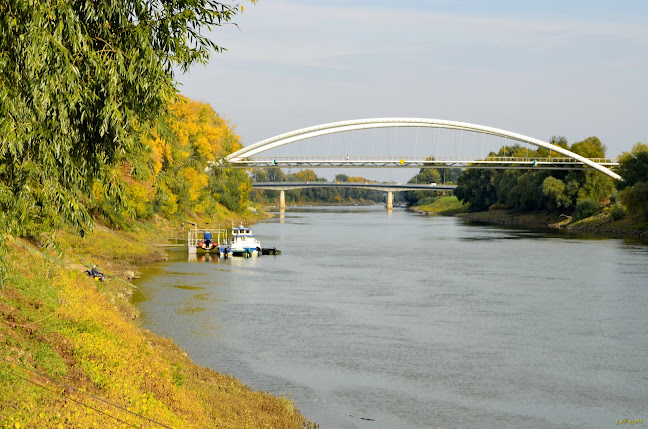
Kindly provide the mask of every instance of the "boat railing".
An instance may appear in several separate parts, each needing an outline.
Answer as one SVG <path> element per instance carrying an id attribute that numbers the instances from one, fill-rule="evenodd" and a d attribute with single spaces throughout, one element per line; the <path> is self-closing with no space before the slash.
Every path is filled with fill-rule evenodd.
<path id="1" fill-rule="evenodd" d="M 188 251 L 191 253 L 195 253 L 196 249 L 199 245 L 204 239 L 205 233 L 211 234 L 211 240 L 219 245 L 221 245 L 227 242 L 227 229 L 204 229 L 194 228 L 189 230 L 188 229 L 187 241 Z"/>

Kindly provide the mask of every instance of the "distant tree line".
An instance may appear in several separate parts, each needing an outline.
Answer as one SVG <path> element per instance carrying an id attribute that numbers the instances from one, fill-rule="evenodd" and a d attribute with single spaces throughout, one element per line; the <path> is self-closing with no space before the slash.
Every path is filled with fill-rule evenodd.
<path id="1" fill-rule="evenodd" d="M 569 213 L 573 212 L 579 202 L 586 200 L 594 201 L 596 205 L 609 197 L 614 189 L 614 180 L 596 171 L 566 170 L 523 170 L 467 169 L 460 178 L 455 193 L 459 199 L 471 204 L 471 210 L 476 211 L 485 210 L 495 204 L 504 208 L 521 211 L 544 210 L 562 210 Z M 597 137 L 591 137 L 570 147 L 563 137 L 553 137 L 552 143 L 570 150 L 585 157 L 605 158 L 605 147 Z M 549 155 L 549 151 L 543 148 L 533 151 L 518 145 L 502 147 L 497 154 L 492 153 L 488 156 L 524 157 L 545 157 Z"/>
<path id="2" fill-rule="evenodd" d="M 458 179 L 462 174 L 462 170 L 457 168 L 440 169 L 432 168 L 421 168 L 419 173 L 412 177 L 407 183 L 418 184 L 455 184 Z M 428 190 L 418 190 L 416 191 L 407 191 L 403 193 L 403 199 L 410 206 L 418 204 L 427 204 L 439 196 L 449 193 L 447 192 Z M 432 161 L 432 158 L 427 159 Z"/>
<path id="3" fill-rule="evenodd" d="M 616 218 L 624 217 L 625 210 L 648 217 L 648 146 L 640 143 L 636 145 L 630 153 L 625 153 L 619 158 L 620 166 L 618 172 L 625 180 L 617 181 L 597 171 L 589 170 L 526 170 L 466 169 L 459 179 L 455 194 L 460 199 L 470 205 L 472 211 L 482 211 L 494 206 L 517 211 L 528 211 L 543 210 L 555 212 L 559 211 L 574 215 L 577 220 L 596 213 L 602 205 L 615 205 Z M 598 138 L 591 137 L 569 146 L 564 137 L 553 137 L 551 142 L 587 158 L 604 158 L 606 149 Z M 546 157 L 549 153 L 547 149 L 532 151 L 518 145 L 502 147 L 498 153 L 492 153 L 488 156 Z"/>
<path id="4" fill-rule="evenodd" d="M 285 191 L 286 203 L 298 204 L 307 203 L 320 203 L 339 204 L 360 203 L 364 204 L 381 203 L 384 199 L 384 192 L 377 190 L 354 188 L 330 187 L 316 187 Z M 285 174 L 278 166 L 265 169 L 255 169 L 251 174 L 252 180 L 256 182 L 327 182 L 326 178 L 318 177 L 312 169 L 306 169 L 295 173 Z M 267 203 L 275 202 L 278 198 L 280 191 L 270 190 L 254 190 L 251 195 L 251 200 Z M 337 174 L 333 182 L 372 183 L 376 182 L 360 177 L 349 176 L 345 174 Z"/>

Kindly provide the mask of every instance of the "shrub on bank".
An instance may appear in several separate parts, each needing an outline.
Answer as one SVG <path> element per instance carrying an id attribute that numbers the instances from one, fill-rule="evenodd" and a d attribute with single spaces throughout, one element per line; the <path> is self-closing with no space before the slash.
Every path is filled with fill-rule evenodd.
<path id="1" fill-rule="evenodd" d="M 621 206 L 619 205 L 615 205 L 612 209 L 610 213 L 610 216 L 613 221 L 617 221 L 622 219 L 625 217 L 626 213 L 625 209 Z"/>
<path id="2" fill-rule="evenodd" d="M 598 212 L 599 208 L 598 202 L 590 198 L 586 198 L 578 202 L 574 211 L 573 216 L 574 221 L 582 220 L 593 215 Z"/>

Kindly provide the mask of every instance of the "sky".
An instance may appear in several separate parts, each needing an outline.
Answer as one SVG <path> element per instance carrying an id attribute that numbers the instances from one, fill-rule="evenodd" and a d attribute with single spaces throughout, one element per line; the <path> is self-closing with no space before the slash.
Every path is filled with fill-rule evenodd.
<path id="1" fill-rule="evenodd" d="M 234 125 L 245 146 L 288 131 L 329 122 L 376 117 L 414 117 L 462 121 L 504 129 L 547 141 L 552 136 L 565 136 L 571 144 L 595 135 L 608 147 L 607 155 L 614 158 L 640 141 L 648 143 L 648 1 L 549 0 L 537 1 L 515 0 L 399 0 L 260 0 L 255 6 L 245 2 L 245 12 L 235 19 L 237 26 L 229 25 L 212 29 L 210 38 L 228 50 L 214 55 L 206 66 L 198 65 L 178 77 L 182 95 L 211 104 L 215 111 Z"/>

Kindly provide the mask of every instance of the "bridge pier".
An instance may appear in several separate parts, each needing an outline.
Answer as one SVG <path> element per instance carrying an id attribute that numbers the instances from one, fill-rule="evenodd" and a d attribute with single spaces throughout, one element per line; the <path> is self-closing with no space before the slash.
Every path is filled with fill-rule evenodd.
<path id="1" fill-rule="evenodd" d="M 393 195 L 392 191 L 388 191 L 387 194 L 386 210 L 392 210 L 393 208 Z"/>
<path id="2" fill-rule="evenodd" d="M 280 210 L 283 209 L 285 210 L 286 206 L 285 199 L 285 191 L 283 190 L 280 191 L 279 206 Z"/>

